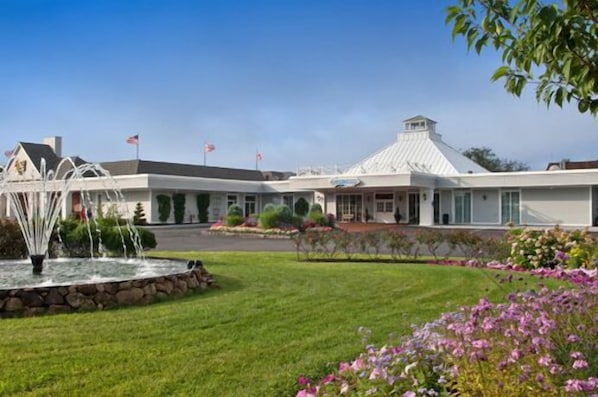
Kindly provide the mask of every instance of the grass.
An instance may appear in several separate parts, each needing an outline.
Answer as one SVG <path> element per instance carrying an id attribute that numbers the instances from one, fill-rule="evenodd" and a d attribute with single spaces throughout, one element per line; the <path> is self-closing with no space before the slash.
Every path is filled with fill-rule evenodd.
<path id="1" fill-rule="evenodd" d="M 329 263 L 297 262 L 293 253 L 168 253 L 163 256 L 202 259 L 221 288 L 175 300 L 170 300 L 149 306 L 90 313 L 0 320 L 0 395 L 55 396 L 85 395 L 104 396 L 280 396 L 293 395 L 297 388 L 296 379 L 301 373 L 316 378 L 326 373 L 328 364 L 353 358 L 362 350 L 362 343 L 355 330 L 362 325 L 373 331 L 372 343 L 384 343 L 390 333 L 407 334 L 411 324 L 421 324 L 462 305 L 476 303 L 483 295 L 497 301 L 522 284 L 497 284 L 490 272 L 470 268 L 400 264 Z"/>

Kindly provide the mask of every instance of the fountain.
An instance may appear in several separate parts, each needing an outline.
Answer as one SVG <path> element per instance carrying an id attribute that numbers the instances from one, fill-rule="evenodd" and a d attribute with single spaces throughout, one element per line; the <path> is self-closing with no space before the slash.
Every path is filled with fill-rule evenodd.
<path id="1" fill-rule="evenodd" d="M 27 260 L 0 260 L 0 318 L 23 314 L 28 315 L 98 309 L 119 305 L 142 304 L 171 295 L 182 295 L 190 290 L 207 288 L 213 281 L 211 276 L 201 265 L 195 266 L 197 261 L 190 261 L 188 270 L 182 261 L 149 259 L 145 258 L 138 230 L 132 224 L 124 198 L 115 181 L 99 164 L 86 163 L 78 165 L 70 158 L 64 158 L 49 170 L 43 157 L 39 166 L 39 177 L 33 177 L 33 173 L 9 172 L 11 168 L 18 169 L 18 160 L 13 155 L 0 173 L 0 197 L 5 197 L 24 237 L 32 270 L 27 278 Z M 79 214 L 89 237 L 89 258 L 68 258 L 48 259 L 50 246 L 59 234 L 57 224 L 70 203 L 72 192 L 80 192 Z M 101 193 L 106 200 L 105 206 L 115 213 L 123 211 L 126 220 L 125 224 L 116 219 L 114 225 L 122 244 L 123 258 L 107 257 L 102 239 L 100 222 L 97 215 L 103 211 L 102 203 L 94 203 L 92 193 Z"/>

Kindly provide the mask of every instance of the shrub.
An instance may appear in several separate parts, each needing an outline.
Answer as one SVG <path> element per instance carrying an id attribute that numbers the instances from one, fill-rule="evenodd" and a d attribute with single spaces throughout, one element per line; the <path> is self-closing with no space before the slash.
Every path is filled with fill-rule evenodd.
<path id="1" fill-rule="evenodd" d="M 227 209 L 227 214 L 224 219 L 225 225 L 231 227 L 238 226 L 244 223 L 245 219 L 243 215 L 243 211 L 239 205 L 233 204 Z"/>
<path id="2" fill-rule="evenodd" d="M 133 220 L 133 224 L 136 225 L 143 225 L 147 224 L 147 220 L 146 220 L 143 206 L 141 202 L 137 202 L 134 212 Z"/>
<path id="3" fill-rule="evenodd" d="M 227 215 L 225 218 L 225 225 L 231 227 L 238 226 L 244 223 L 245 219 L 243 216 L 239 215 Z"/>
<path id="4" fill-rule="evenodd" d="M 210 203 L 210 195 L 206 193 L 196 195 L 196 203 L 198 214 L 198 222 L 203 223 L 207 223 L 209 218 L 208 214 L 208 210 Z"/>
<path id="5" fill-rule="evenodd" d="M 28 252 L 25 240 L 17 221 L 6 218 L 0 218 L 0 258 L 11 259 L 23 258 L 27 256 Z"/>
<path id="6" fill-rule="evenodd" d="M 401 259 L 403 255 L 406 256 L 413 256 L 415 260 L 417 253 L 412 250 L 415 244 L 409 237 L 405 232 L 399 231 L 389 230 L 384 235 L 384 239 L 387 246 L 391 252 L 391 256 L 394 260 Z"/>
<path id="7" fill-rule="evenodd" d="M 425 228 L 417 231 L 415 238 L 417 242 L 421 245 L 426 247 L 430 254 L 437 260 L 437 252 L 441 244 L 445 241 L 446 237 L 444 232 L 437 229 Z"/>
<path id="8" fill-rule="evenodd" d="M 236 204 L 232 204 L 227 210 L 227 216 L 232 215 L 240 216 L 242 217 L 243 216 L 243 212 L 242 208 L 238 205 Z"/>
<path id="9" fill-rule="evenodd" d="M 271 203 L 266 203 L 263 209 L 263 212 L 274 212 L 276 210 L 276 206 L 275 205 Z"/>
<path id="10" fill-rule="evenodd" d="M 313 203 L 315 204 L 312 204 L 311 208 L 310 208 L 308 216 L 310 217 L 313 215 L 319 214 L 323 214 L 323 210 L 321 205 L 317 203 Z"/>
<path id="11" fill-rule="evenodd" d="M 510 259 L 513 263 L 527 269 L 546 267 L 553 267 L 560 265 L 564 267 L 575 268 L 581 267 L 590 269 L 596 267 L 594 262 L 596 241 L 587 230 L 566 231 L 557 226 L 551 229 L 540 230 L 522 229 L 514 229 L 508 232 L 508 240 L 512 245 Z"/>
<path id="12" fill-rule="evenodd" d="M 158 194 L 156 198 L 158 202 L 158 209 L 159 219 L 161 223 L 167 222 L 170 216 L 171 208 L 171 200 L 169 196 L 162 194 Z"/>
<path id="13" fill-rule="evenodd" d="M 287 205 L 283 204 L 276 207 L 276 213 L 278 214 L 280 223 L 282 225 L 288 226 L 292 224 L 293 212 Z"/>
<path id="14" fill-rule="evenodd" d="M 185 205 L 186 199 L 185 194 L 181 193 L 174 193 L 172 196 L 173 205 L 174 209 L 174 219 L 176 224 L 180 224 L 184 222 L 185 209 Z"/>
<path id="15" fill-rule="evenodd" d="M 452 250 L 458 249 L 466 259 L 479 259 L 482 253 L 483 239 L 478 235 L 473 232 L 466 230 L 453 230 L 447 235 L 447 240 Z"/>
<path id="16" fill-rule="evenodd" d="M 274 228 L 279 227 L 280 223 L 280 214 L 274 209 L 262 212 L 259 217 L 259 226 L 263 229 L 270 229 Z"/>
<path id="17" fill-rule="evenodd" d="M 305 198 L 301 197 L 296 201 L 296 202 L 294 206 L 295 213 L 300 216 L 303 217 L 307 215 L 309 210 L 309 204 Z"/>

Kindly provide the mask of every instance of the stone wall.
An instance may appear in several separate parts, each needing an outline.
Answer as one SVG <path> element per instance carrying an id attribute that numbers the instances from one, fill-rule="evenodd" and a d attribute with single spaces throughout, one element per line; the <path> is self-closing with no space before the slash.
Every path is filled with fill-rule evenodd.
<path id="1" fill-rule="evenodd" d="M 171 296 L 181 296 L 195 290 L 206 290 L 213 282 L 213 278 L 202 266 L 179 274 L 126 281 L 64 286 L 57 286 L 0 290 L 0 318 L 76 312 L 100 310 L 118 306 L 143 305 Z"/>

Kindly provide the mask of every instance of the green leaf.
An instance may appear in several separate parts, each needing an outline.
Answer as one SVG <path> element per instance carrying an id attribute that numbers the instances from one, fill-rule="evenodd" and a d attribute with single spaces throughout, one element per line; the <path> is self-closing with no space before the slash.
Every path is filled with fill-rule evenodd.
<path id="1" fill-rule="evenodd" d="M 509 74 L 510 72 L 511 71 L 509 66 L 503 65 L 504 66 L 499 67 L 492 76 L 491 79 L 491 81 L 495 81 L 504 76 Z"/>

